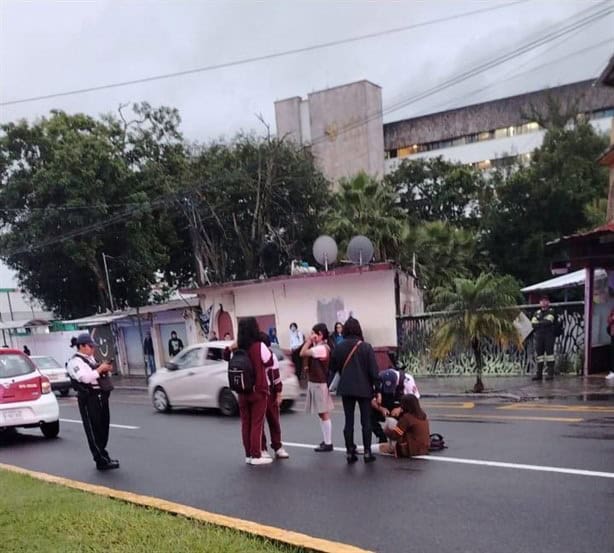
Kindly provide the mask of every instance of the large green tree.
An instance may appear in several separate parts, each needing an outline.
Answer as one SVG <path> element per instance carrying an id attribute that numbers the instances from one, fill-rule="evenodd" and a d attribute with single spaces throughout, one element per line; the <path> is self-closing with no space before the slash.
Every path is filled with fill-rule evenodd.
<path id="1" fill-rule="evenodd" d="M 598 135 L 587 121 L 577 120 L 565 126 L 551 126 L 546 133 L 542 146 L 535 151 L 529 164 L 500 179 L 493 178 L 494 193 L 490 201 L 484 204 L 484 215 L 481 222 L 483 242 L 498 272 L 512 274 L 524 283 L 536 282 L 548 277 L 552 255 L 544 249 L 547 242 L 575 232 L 590 225 L 590 212 L 585 207 L 607 194 L 607 172 L 595 162 L 607 143 L 606 137 Z"/>
<path id="2" fill-rule="evenodd" d="M 70 115 L 58 110 L 32 124 L 25 121 L 3 125 L 0 134 L 0 226 L 4 229 L 0 239 L 0 257 L 17 272 L 20 284 L 59 316 L 66 318 L 87 315 L 110 306 L 101 253 L 112 256 L 108 264 L 116 307 L 141 304 L 147 301 L 158 271 L 166 271 L 168 280 L 185 275 L 185 257 L 177 253 L 185 248 L 166 209 L 184 170 L 185 158 L 177 111 L 167 108 L 153 108 L 144 102 L 130 109 L 122 108 L 118 115 L 98 119 L 82 114 Z"/>
<path id="3" fill-rule="evenodd" d="M 202 283 L 277 275 L 286 272 L 292 259 L 306 259 L 320 227 L 324 211 L 329 201 L 328 183 L 316 166 L 309 151 L 287 140 L 280 140 L 268 134 L 262 138 L 241 134 L 229 143 L 217 143 L 197 148 L 192 152 L 189 170 L 190 192 L 184 196 L 181 206 L 191 234 L 194 255 L 198 265 L 198 280 Z"/>
<path id="4" fill-rule="evenodd" d="M 426 222 L 441 221 L 460 228 L 476 228 L 479 215 L 480 196 L 487 186 L 482 173 L 468 166 L 447 161 L 440 157 L 428 159 L 404 160 L 395 171 L 386 176 L 385 181 L 398 195 L 398 205 L 406 211 L 408 222 L 413 226 Z"/>

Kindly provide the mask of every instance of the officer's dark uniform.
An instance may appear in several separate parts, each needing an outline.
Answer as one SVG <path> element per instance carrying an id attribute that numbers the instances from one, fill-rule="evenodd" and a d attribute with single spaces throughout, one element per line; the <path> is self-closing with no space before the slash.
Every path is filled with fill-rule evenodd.
<path id="1" fill-rule="evenodd" d="M 549 307 L 546 309 L 540 308 L 533 316 L 531 321 L 535 334 L 535 344 L 537 356 L 537 373 L 533 380 L 541 380 L 545 362 L 547 366 L 547 379 L 550 380 L 554 377 L 554 365 L 555 361 L 554 350 L 556 321 L 557 317 L 553 308 Z"/>
<path id="2" fill-rule="evenodd" d="M 381 401 L 380 405 L 390 411 L 400 405 L 400 400 L 404 393 L 404 388 L 405 372 L 398 369 L 388 369 L 380 373 L 380 383 L 378 387 L 378 391 L 381 395 Z M 371 406 L 370 416 L 371 422 L 371 428 L 374 434 L 378 439 L 379 443 L 386 443 L 388 440 L 380 423 L 386 421 L 384 416 L 376 407 Z M 388 382 L 389 379 L 394 381 Z"/>
<path id="3" fill-rule="evenodd" d="M 109 409 L 109 398 L 110 392 L 102 389 L 98 381 L 104 377 L 100 376 L 96 379 L 91 376 L 87 377 L 84 375 L 90 375 L 96 370 L 97 364 L 94 360 L 81 353 L 77 353 L 68 361 L 67 368 L 73 387 L 77 392 L 78 405 L 89 447 L 97 467 L 100 470 L 119 468 L 119 462 L 110 458 L 109 454 L 106 449 L 108 441 L 110 420 Z"/>

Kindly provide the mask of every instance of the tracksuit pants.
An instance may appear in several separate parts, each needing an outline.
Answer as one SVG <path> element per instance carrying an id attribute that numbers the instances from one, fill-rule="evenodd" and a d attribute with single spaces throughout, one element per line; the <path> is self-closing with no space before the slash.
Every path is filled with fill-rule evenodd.
<path id="1" fill-rule="evenodd" d="M 109 459 L 109 455 L 106 449 L 108 441 L 109 433 L 110 416 L 109 411 L 109 392 L 105 392 L 100 390 L 93 390 L 87 393 L 83 392 L 78 392 L 78 405 L 87 439 L 90 450 L 96 463 L 103 463 Z"/>
<path id="2" fill-rule="evenodd" d="M 261 457 L 264 422 L 267 409 L 267 402 L 268 394 L 265 392 L 252 392 L 251 394 L 239 394 L 239 407 L 241 423 L 242 440 L 246 457 L 257 458 Z"/>
<path id="3" fill-rule="evenodd" d="M 281 438 L 280 413 L 280 409 L 277 403 L 277 393 L 271 393 L 268 397 L 265 417 L 268 425 L 271 439 L 271 446 L 275 452 L 282 447 Z M 263 424 L 262 443 L 262 451 L 267 450 L 266 437 Z"/>

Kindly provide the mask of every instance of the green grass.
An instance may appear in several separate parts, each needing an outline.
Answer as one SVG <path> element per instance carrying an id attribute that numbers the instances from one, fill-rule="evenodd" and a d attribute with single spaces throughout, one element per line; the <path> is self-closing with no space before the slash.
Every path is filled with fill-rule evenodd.
<path id="1" fill-rule="evenodd" d="M 73 552 L 94 553 L 130 552 L 139 553 L 221 552 L 228 553 L 300 553 L 304 550 L 288 546 L 284 546 L 238 532 L 139 506 L 40 481 L 28 476 L 0 470 L 0 550 L 4 553 L 69 553 Z"/>

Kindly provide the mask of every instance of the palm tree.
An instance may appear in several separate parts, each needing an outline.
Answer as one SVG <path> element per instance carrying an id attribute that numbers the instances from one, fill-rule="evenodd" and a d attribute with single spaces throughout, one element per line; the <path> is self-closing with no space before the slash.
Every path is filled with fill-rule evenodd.
<path id="1" fill-rule="evenodd" d="M 362 234 L 371 239 L 374 245 L 376 259 L 383 260 L 397 257 L 399 241 L 405 225 L 405 214 L 398 205 L 398 198 L 389 186 L 360 171 L 355 177 L 348 179 L 342 179 L 339 183 L 339 189 L 333 196 L 331 206 L 325 214 L 325 231 L 346 243 L 353 235 Z"/>
<path id="2" fill-rule="evenodd" d="M 490 340 L 505 348 L 511 345 L 522 346 L 522 339 L 514 323 L 520 311 L 516 306 L 519 295 L 518 283 L 510 276 L 498 276 L 488 273 L 482 273 L 474 280 L 457 277 L 450 288 L 439 288 L 434 292 L 435 303 L 431 308 L 448 312 L 448 316 L 436 330 L 433 336 L 433 356 L 439 359 L 443 358 L 456 349 L 472 350 L 475 358 L 477 376 L 473 391 L 479 393 L 485 389 L 481 378 L 483 366 L 482 347 L 485 340 Z"/>

